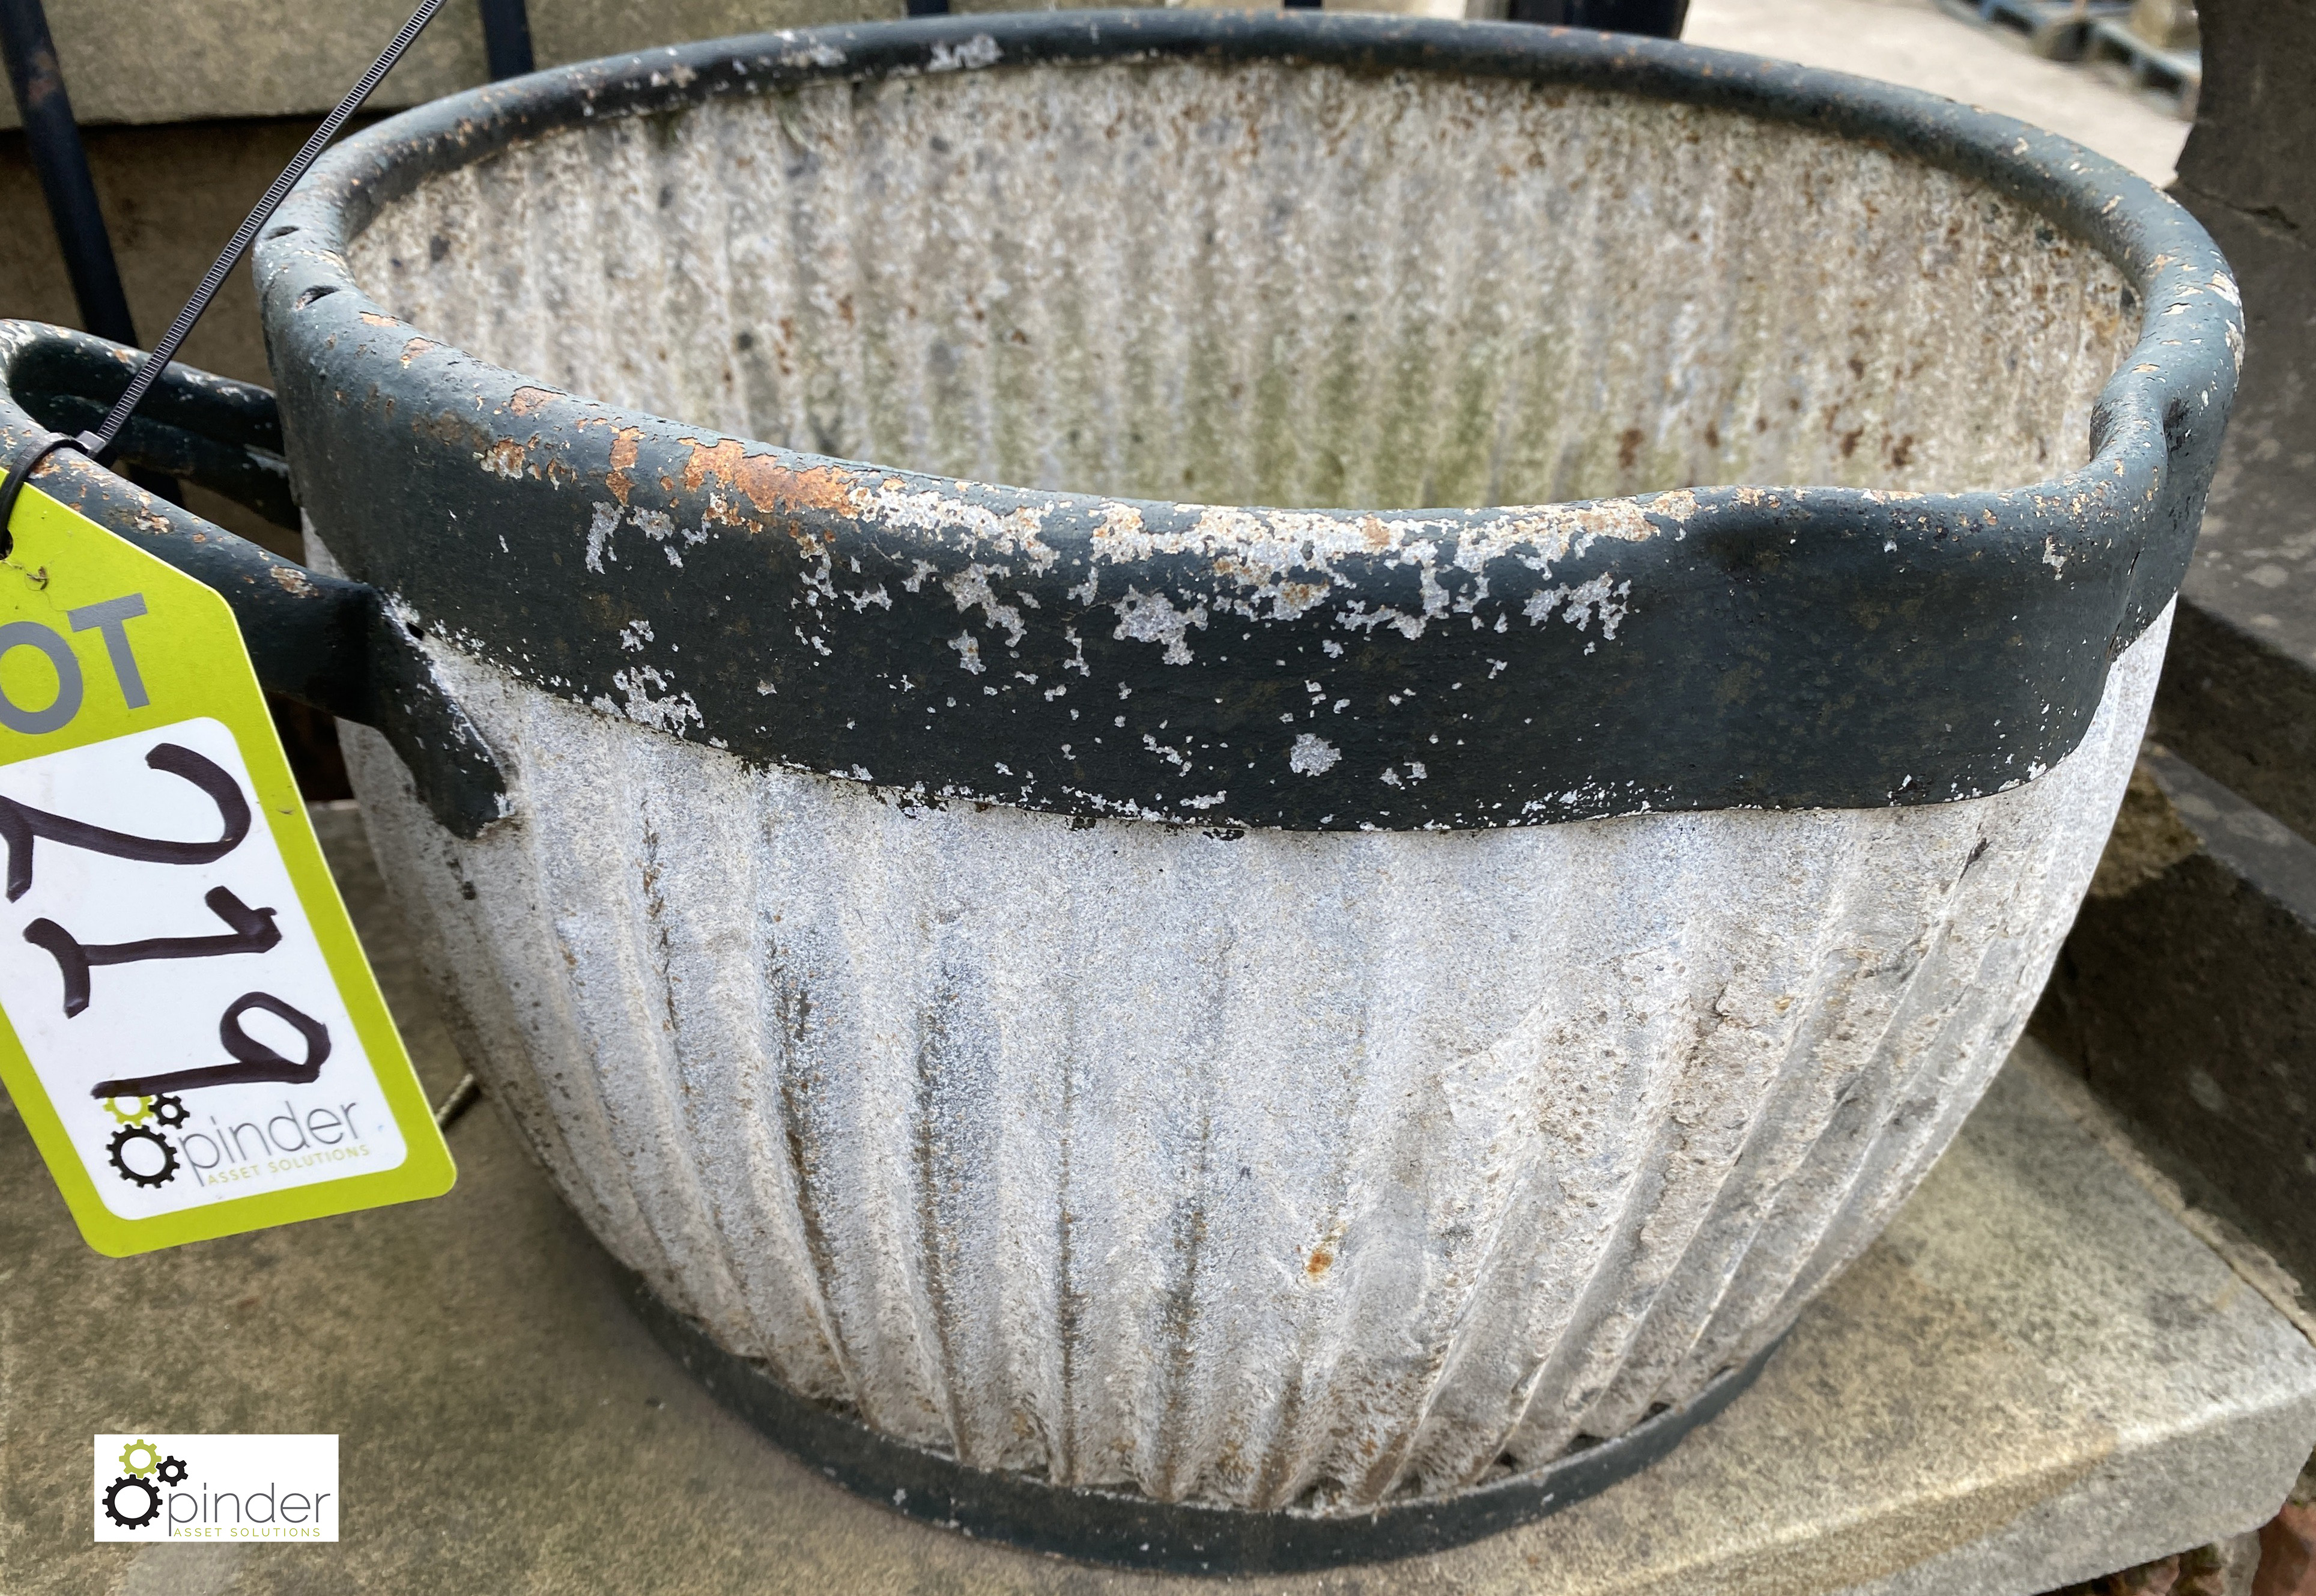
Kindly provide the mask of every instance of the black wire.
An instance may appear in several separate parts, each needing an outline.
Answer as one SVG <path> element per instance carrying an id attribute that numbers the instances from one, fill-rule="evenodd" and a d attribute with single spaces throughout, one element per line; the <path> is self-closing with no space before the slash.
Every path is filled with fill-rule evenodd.
<path id="1" fill-rule="evenodd" d="M 253 240 L 291 189 L 399 59 L 440 8 L 444 0 L 424 0 L 372 67 L 325 119 L 241 225 L 156 348 L 140 365 L 125 391 L 94 432 L 82 433 L 76 442 L 93 458 L 102 460 L 133 412 L 170 364 L 187 335 L 242 258 Z"/>

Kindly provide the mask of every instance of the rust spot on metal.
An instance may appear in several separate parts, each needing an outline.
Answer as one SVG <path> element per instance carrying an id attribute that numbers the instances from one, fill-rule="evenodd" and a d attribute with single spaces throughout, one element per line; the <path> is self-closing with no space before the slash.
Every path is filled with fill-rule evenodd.
<path id="1" fill-rule="evenodd" d="M 314 597 L 319 591 L 311 581 L 306 572 L 293 566 L 275 565 L 270 567 L 270 574 L 275 584 L 292 595 L 301 597 Z"/>
<path id="2" fill-rule="evenodd" d="M 401 364 L 406 369 L 414 359 L 441 346 L 434 342 L 422 337 L 413 337 L 405 344 L 401 356 Z"/>
<path id="3" fill-rule="evenodd" d="M 369 325 L 382 327 L 393 327 L 401 325 L 395 318 L 370 312 L 361 312 L 361 320 Z"/>
<path id="4" fill-rule="evenodd" d="M 541 409 L 557 396 L 552 390 L 526 385 L 516 389 L 510 401 L 510 408 L 517 417 L 528 417 Z"/>
<path id="5" fill-rule="evenodd" d="M 610 470 L 606 478 L 607 486 L 623 507 L 628 504 L 633 483 L 630 472 L 637 459 L 642 430 L 638 427 L 625 427 L 616 431 L 610 450 Z"/>
<path id="6" fill-rule="evenodd" d="M 479 462 L 484 471 L 509 478 L 516 478 L 523 475 L 528 461 L 522 445 L 512 440 L 502 440 L 493 444 L 479 456 Z"/>
<path id="7" fill-rule="evenodd" d="M 693 450 L 682 474 L 683 487 L 695 492 L 710 480 L 738 489 L 761 513 L 809 510 L 851 515 L 857 474 L 832 464 L 797 471 L 784 465 L 772 454 L 747 455 L 741 441 L 727 439 L 711 447 L 688 437 L 681 441 Z"/>

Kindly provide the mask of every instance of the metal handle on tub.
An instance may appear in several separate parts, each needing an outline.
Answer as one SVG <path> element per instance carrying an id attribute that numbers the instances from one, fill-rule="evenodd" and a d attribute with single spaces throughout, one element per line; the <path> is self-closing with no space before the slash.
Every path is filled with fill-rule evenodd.
<path id="1" fill-rule="evenodd" d="M 70 449 L 54 449 L 29 475 L 39 489 L 222 593 L 236 613 L 258 676 L 266 687 L 337 717 L 378 728 L 396 750 L 433 815 L 454 834 L 469 838 L 508 812 L 503 772 L 475 727 L 450 696 L 416 638 L 375 587 L 312 571 L 148 494 Z M 120 435 L 120 459 L 207 486 L 288 530 L 300 525 L 272 392 L 173 363 Z M 56 436 L 82 431 L 115 402 L 140 362 L 138 352 L 85 334 L 40 324 L 0 321 L 0 451 L 11 465 L 51 448 Z"/>

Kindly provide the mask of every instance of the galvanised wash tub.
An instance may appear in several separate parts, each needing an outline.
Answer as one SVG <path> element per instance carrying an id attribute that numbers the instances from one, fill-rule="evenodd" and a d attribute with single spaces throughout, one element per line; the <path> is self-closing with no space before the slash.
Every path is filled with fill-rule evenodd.
<path id="1" fill-rule="evenodd" d="M 274 677 L 386 731 L 352 734 L 349 758 L 375 839 L 481 1074 L 584 1219 L 664 1306 L 664 1329 L 733 1400 L 858 1489 L 974 1531 L 1120 1562 L 1223 1569 L 1311 1565 L 1444 1545 L 1597 1489 L 1732 1396 L 1808 1298 L 1872 1237 L 1950 1138 L 2015 1038 L 2087 882 L 2132 762 L 2233 383 L 2241 327 L 2222 260 L 2178 207 L 2106 161 L 2023 126 L 1886 86 L 1651 40 L 1377 18 L 1138 12 L 951 19 L 728 40 L 542 74 L 390 120 L 325 160 L 265 233 L 257 263 L 290 468 L 316 547 L 359 584 L 263 563 L 69 458 L 39 480 L 227 583 L 258 638 L 307 629 Z M 10 385 L 52 425 L 120 384 L 87 343 L 10 331 Z M 196 414 L 263 397 L 180 378 L 140 446 L 188 469 Z"/>

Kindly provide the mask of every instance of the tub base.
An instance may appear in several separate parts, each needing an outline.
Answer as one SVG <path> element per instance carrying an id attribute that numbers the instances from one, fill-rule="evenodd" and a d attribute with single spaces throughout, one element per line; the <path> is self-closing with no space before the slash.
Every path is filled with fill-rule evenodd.
<path id="1" fill-rule="evenodd" d="M 722 1404 L 779 1445 L 857 1494 L 928 1523 L 1028 1550 L 1129 1569 L 1216 1575 L 1295 1573 L 1440 1552 L 1540 1519 L 1606 1489 L 1665 1457 L 1692 1431 L 1714 1418 L 1751 1385 L 1783 1338 L 1710 1383 L 1687 1403 L 1656 1414 L 1623 1435 L 1565 1458 L 1542 1472 L 1457 1493 L 1343 1518 L 1173 1504 L 1116 1493 L 1046 1485 L 1027 1478 L 970 1467 L 891 1439 L 798 1396 L 756 1364 L 718 1347 L 695 1322 L 664 1304 L 639 1277 L 617 1263 L 630 1303 L 658 1342 Z"/>

